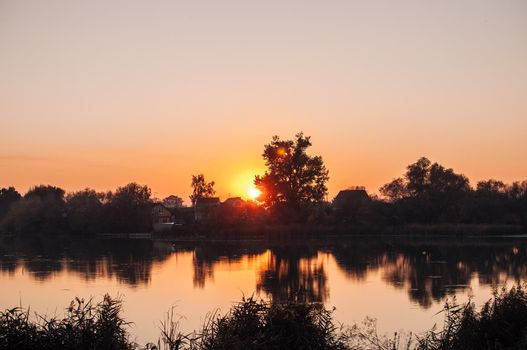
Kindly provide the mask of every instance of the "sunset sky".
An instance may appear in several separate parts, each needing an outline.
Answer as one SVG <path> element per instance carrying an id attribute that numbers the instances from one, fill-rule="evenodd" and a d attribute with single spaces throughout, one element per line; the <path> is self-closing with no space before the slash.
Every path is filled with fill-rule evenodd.
<path id="1" fill-rule="evenodd" d="M 246 195 L 255 174 L 265 171 L 261 153 L 274 134 L 291 139 L 298 130 L 312 136 L 312 154 L 322 155 L 330 172 L 329 193 L 331 199 L 340 189 L 361 184 L 374 194 L 381 185 L 403 173 L 405 166 L 422 155 L 467 175 L 472 182 L 493 177 L 508 182 L 527 179 L 527 0 L 376 1 L 244 0 L 218 1 L 0 0 L 0 187 L 14 186 L 22 193 L 34 184 L 55 184 L 69 191 L 89 187 L 105 191 L 133 181 L 149 185 L 158 198 L 174 193 L 189 199 L 191 174 L 204 173 L 207 180 L 214 180 L 219 197 Z"/>

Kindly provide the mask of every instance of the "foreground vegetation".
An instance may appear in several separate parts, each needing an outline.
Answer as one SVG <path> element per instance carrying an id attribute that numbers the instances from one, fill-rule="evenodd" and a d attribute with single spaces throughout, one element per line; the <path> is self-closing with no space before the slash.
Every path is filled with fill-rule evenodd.
<path id="1" fill-rule="evenodd" d="M 441 329 L 434 328 L 422 334 L 395 334 L 391 337 L 378 336 L 374 320 L 367 320 L 361 325 L 346 327 L 337 324 L 332 317 L 332 311 L 325 309 L 321 303 L 306 303 L 296 298 L 287 303 L 275 303 L 249 298 L 234 305 L 226 315 L 212 314 L 205 322 L 201 330 L 186 334 L 179 331 L 179 323 L 172 310 L 161 324 L 161 334 L 158 342 L 146 344 L 145 349 L 186 349 L 190 350 L 213 349 L 331 349 L 353 350 L 358 349 L 387 350 L 410 349 L 424 350 L 455 349 L 525 349 L 527 345 L 527 293 L 522 286 L 498 292 L 478 312 L 473 302 L 462 305 L 447 302 L 444 308 L 445 320 Z M 0 313 L 0 349 L 140 349 L 139 345 L 132 341 L 128 330 L 130 325 L 121 316 L 122 302 L 106 295 L 100 303 L 78 299 L 72 302 L 62 319 L 39 316 L 32 317 L 29 309 L 14 308 Z"/>

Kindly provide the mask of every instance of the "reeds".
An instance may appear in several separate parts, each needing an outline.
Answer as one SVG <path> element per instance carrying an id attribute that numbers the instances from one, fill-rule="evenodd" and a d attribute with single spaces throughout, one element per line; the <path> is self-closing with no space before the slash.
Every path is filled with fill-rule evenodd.
<path id="1" fill-rule="evenodd" d="M 229 312 L 223 315 L 216 313 L 209 314 L 201 330 L 188 334 L 184 334 L 179 331 L 179 321 L 173 322 L 173 314 L 169 313 L 168 321 L 162 322 L 162 336 L 156 344 L 148 344 L 147 349 L 159 349 L 172 350 L 187 349 L 191 350 L 242 349 L 312 349 L 343 350 L 347 349 L 344 334 L 339 332 L 340 327 L 333 322 L 332 311 L 325 309 L 322 304 L 314 303 L 293 302 L 285 304 L 279 304 L 249 297 L 234 305 Z"/>
<path id="2" fill-rule="evenodd" d="M 495 291 L 493 299 L 488 301 L 478 313 L 473 303 L 459 305 L 446 303 L 444 310 L 445 320 L 443 328 L 439 330 L 433 329 L 425 334 L 418 342 L 418 349 L 426 350 L 433 349 L 527 349 L 527 293 L 521 285 L 508 290 Z"/>
<path id="3" fill-rule="evenodd" d="M 374 319 L 368 319 L 361 325 L 345 328 L 333 321 L 332 312 L 319 303 L 307 303 L 299 298 L 283 304 L 252 298 L 244 298 L 223 315 L 216 312 L 209 315 L 200 330 L 189 333 L 180 332 L 180 319 L 172 308 L 161 323 L 161 335 L 157 342 L 147 344 L 146 349 L 157 350 L 284 349 L 356 350 L 360 349 L 383 350 L 400 350 L 405 349 L 430 350 L 485 349 L 527 349 L 527 293 L 521 285 L 508 290 L 502 289 L 478 311 L 472 302 L 460 305 L 448 301 L 443 309 L 445 320 L 442 329 L 433 329 L 420 335 L 397 333 L 391 336 L 378 335 Z M 121 316 L 122 302 L 106 295 L 100 303 L 75 299 L 67 309 L 64 318 L 31 317 L 29 310 L 15 308 L 0 312 L 0 349 L 138 349 L 139 345 L 129 339 L 128 324 Z"/>
<path id="4" fill-rule="evenodd" d="M 92 299 L 87 300 L 76 298 L 67 309 L 65 316 L 61 319 L 55 317 L 49 318 L 39 315 L 30 318 L 30 310 L 24 310 L 19 307 L 0 312 L 0 348 L 6 349 L 132 349 L 136 346 L 130 341 L 126 326 L 129 324 L 121 317 L 122 301 L 106 295 L 100 303 L 94 303 Z"/>

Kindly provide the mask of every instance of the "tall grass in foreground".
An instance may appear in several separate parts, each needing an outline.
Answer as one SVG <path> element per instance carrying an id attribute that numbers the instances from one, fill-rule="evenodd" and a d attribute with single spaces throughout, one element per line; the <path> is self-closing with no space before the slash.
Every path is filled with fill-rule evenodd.
<path id="1" fill-rule="evenodd" d="M 277 349 L 337 349 L 350 350 L 361 349 L 384 350 L 414 349 L 419 350 L 475 349 L 527 349 L 527 293 L 523 287 L 519 286 L 508 290 L 501 290 L 478 311 L 473 303 L 459 305 L 447 302 L 444 307 L 445 319 L 443 326 L 417 335 L 411 333 L 395 334 L 391 337 L 378 335 L 374 320 L 368 319 L 361 325 L 346 327 L 339 325 L 333 320 L 332 311 L 324 308 L 322 304 L 297 301 L 282 304 L 249 298 L 237 303 L 224 315 L 214 313 L 209 316 L 200 330 L 185 334 L 180 331 L 179 320 L 172 309 L 161 323 L 161 334 L 158 342 L 146 344 L 146 349 L 156 350 Z M 78 299 L 73 301 L 62 319 L 38 316 L 30 317 L 30 311 L 16 308 L 0 312 L 0 349 L 140 349 L 139 345 L 130 340 L 128 325 L 121 316 L 122 304 L 120 300 L 105 296 L 102 302 L 95 304 L 91 300 L 85 301 Z"/>
<path id="2" fill-rule="evenodd" d="M 185 335 L 177 331 L 179 323 L 162 322 L 162 337 L 157 345 L 151 344 L 147 346 L 151 349 L 197 349 L 202 350 L 211 349 L 336 349 L 348 349 L 346 342 L 346 336 L 333 321 L 331 311 L 325 309 L 322 304 L 314 303 L 293 302 L 284 304 L 278 304 L 252 298 L 247 298 L 234 305 L 226 315 L 211 314 L 200 331 Z"/>
<path id="3" fill-rule="evenodd" d="M 524 288 L 517 286 L 508 291 L 504 289 L 499 293 L 495 292 L 494 298 L 488 301 L 478 313 L 473 303 L 468 303 L 464 305 L 454 305 L 447 303 L 444 308 L 445 318 L 443 329 L 438 331 L 434 329 L 428 332 L 418 341 L 420 349 L 527 349 L 527 294 Z"/>
<path id="4" fill-rule="evenodd" d="M 122 303 L 119 299 L 113 299 L 106 294 L 100 303 L 94 303 L 92 299 L 86 300 L 76 298 L 66 310 L 64 318 L 47 318 L 40 315 L 30 316 L 30 309 L 24 310 L 19 307 L 0 312 L 0 348 L 5 349 L 133 349 L 134 345 L 129 340 L 127 329 L 128 323 L 121 317 Z"/>

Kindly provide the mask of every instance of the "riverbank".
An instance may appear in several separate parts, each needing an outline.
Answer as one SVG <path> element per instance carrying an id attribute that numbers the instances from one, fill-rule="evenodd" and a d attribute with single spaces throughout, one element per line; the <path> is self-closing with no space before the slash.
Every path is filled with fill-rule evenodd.
<path id="1" fill-rule="evenodd" d="M 262 240 L 293 238 L 325 238 L 367 236 L 425 236 L 448 237 L 467 236 L 471 237 L 498 236 L 518 236 L 527 234 L 527 230 L 519 225 L 464 224 L 438 224 L 434 225 L 420 224 L 415 224 L 392 226 L 370 225 L 323 225 L 293 224 L 283 225 L 279 224 L 271 225 L 246 224 L 234 226 L 220 227 L 202 225 L 189 228 L 183 228 L 172 232 L 154 233 L 155 238 L 169 238 L 178 241 L 203 241 L 223 239 L 229 240 L 236 239 L 255 239 Z"/>
<path id="2" fill-rule="evenodd" d="M 244 224 L 223 226 L 207 225 L 191 225 L 179 227 L 171 231 L 155 232 L 127 233 L 70 234 L 62 232 L 55 234 L 48 233 L 44 235 L 33 233 L 0 233 L 0 239 L 7 239 L 19 237 L 44 236 L 50 238 L 85 238 L 133 240 L 167 239 L 177 241 L 189 241 L 194 242 L 224 240 L 271 240 L 315 238 L 320 239 L 327 239 L 363 236 L 452 237 L 520 237 L 527 234 L 527 227 L 519 225 L 482 224 L 413 224 L 388 226 L 384 225 L 348 225 L 342 224 L 338 225 L 294 224 L 252 224 Z"/>

